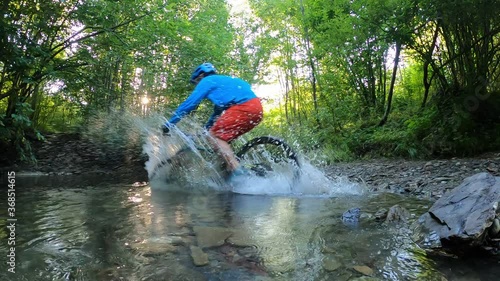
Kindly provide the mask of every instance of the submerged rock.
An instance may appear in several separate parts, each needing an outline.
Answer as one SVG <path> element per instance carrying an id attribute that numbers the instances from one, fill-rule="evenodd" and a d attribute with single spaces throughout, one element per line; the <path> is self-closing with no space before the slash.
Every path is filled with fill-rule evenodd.
<path id="1" fill-rule="evenodd" d="M 130 246 L 131 249 L 136 251 L 146 257 L 161 255 L 165 255 L 167 253 L 175 253 L 178 251 L 176 246 L 166 239 L 147 239 L 136 243 L 132 243 Z"/>
<path id="2" fill-rule="evenodd" d="M 356 225 L 359 221 L 360 216 L 361 212 L 360 208 L 352 208 L 343 213 L 342 217 L 342 221 L 346 224 L 351 225 Z"/>
<path id="3" fill-rule="evenodd" d="M 191 255 L 193 262 L 195 266 L 204 266 L 208 264 L 209 262 L 208 255 L 200 248 L 196 246 L 191 245 L 190 247 Z"/>
<path id="4" fill-rule="evenodd" d="M 354 270 L 367 276 L 372 276 L 374 272 L 373 269 L 365 265 L 360 265 L 362 266 L 353 266 L 353 268 Z"/>
<path id="5" fill-rule="evenodd" d="M 322 261 L 324 263 L 322 264 L 323 268 L 327 271 L 334 271 L 342 267 L 342 263 L 336 256 L 332 255 L 326 255 Z"/>
<path id="6" fill-rule="evenodd" d="M 406 222 L 410 216 L 410 212 L 406 209 L 405 208 L 400 206 L 401 205 L 394 205 L 394 206 L 390 208 L 386 216 L 385 222 L 388 223 L 402 222 Z"/>
<path id="7" fill-rule="evenodd" d="M 197 238 L 198 246 L 203 249 L 222 246 L 225 243 L 226 239 L 232 235 L 232 231 L 230 229 L 219 227 L 197 226 L 193 226 L 193 230 Z"/>
<path id="8" fill-rule="evenodd" d="M 442 248 L 453 251 L 464 252 L 471 250 L 493 245 L 498 248 L 498 243 L 493 242 L 498 239 L 492 239 L 491 235 L 498 235 L 496 220 L 499 216 L 500 188 L 500 177 L 495 177 L 488 173 L 480 173 L 473 176 L 466 178 L 463 183 L 451 191 L 435 202 L 428 212 L 421 216 L 413 225 L 414 231 L 413 239 L 422 247 L 430 249 Z"/>
<path id="9" fill-rule="evenodd" d="M 375 213 L 375 215 L 374 216 L 376 221 L 383 221 L 387 218 L 388 212 L 388 210 L 384 208 L 383 208 L 379 210 Z"/>
<path id="10" fill-rule="evenodd" d="M 382 221 L 388 224 L 388 223 L 392 223 L 407 222 L 409 217 L 410 217 L 410 212 L 406 209 L 403 207 L 399 205 L 394 205 L 388 210 L 384 208 L 379 209 L 375 214 L 374 216 L 376 221 Z"/>

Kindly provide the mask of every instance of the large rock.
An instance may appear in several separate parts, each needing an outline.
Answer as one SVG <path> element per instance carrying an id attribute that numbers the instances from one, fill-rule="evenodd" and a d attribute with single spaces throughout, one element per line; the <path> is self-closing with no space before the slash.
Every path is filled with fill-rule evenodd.
<path id="1" fill-rule="evenodd" d="M 421 247 L 434 249 L 441 248 L 464 251 L 474 248 L 480 247 L 491 241 L 492 236 L 499 236 L 493 229 L 498 221 L 500 196 L 500 177 L 495 177 L 487 173 L 480 173 L 465 179 L 463 183 L 435 202 L 428 212 L 421 216 L 413 225 L 414 231 L 414 239 Z"/>

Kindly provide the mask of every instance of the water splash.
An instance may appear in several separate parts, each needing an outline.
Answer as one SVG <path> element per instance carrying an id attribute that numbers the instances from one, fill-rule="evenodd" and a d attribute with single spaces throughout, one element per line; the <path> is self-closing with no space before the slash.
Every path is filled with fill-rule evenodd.
<path id="1" fill-rule="evenodd" d="M 158 189 L 200 191 L 214 190 L 219 191 L 230 191 L 241 194 L 266 195 L 311 196 L 318 196 L 329 197 L 343 195 L 360 195 L 364 193 L 364 189 L 361 185 L 351 182 L 345 178 L 329 178 L 320 170 L 304 159 L 301 160 L 301 170 L 298 179 L 293 177 L 293 171 L 285 171 L 269 174 L 265 177 L 253 176 L 247 176 L 236 178 L 229 183 L 224 180 L 217 157 L 213 155 L 208 156 L 201 153 L 198 145 L 191 139 L 179 132 L 174 132 L 169 138 L 154 133 L 148 137 L 144 150 L 149 156 L 149 160 L 146 164 L 146 169 L 150 178 L 152 187 Z M 209 146 L 204 148 L 208 150 Z"/>
<path id="2" fill-rule="evenodd" d="M 198 191 L 211 190 L 227 190 L 228 188 L 224 181 L 220 170 L 217 169 L 218 163 L 213 157 L 204 156 L 202 152 L 210 149 L 207 143 L 200 140 L 195 141 L 180 131 L 176 128 L 169 136 L 164 136 L 158 133 L 150 134 L 143 146 L 143 151 L 148 154 L 149 158 L 145 165 L 150 180 L 150 184 L 153 188 L 158 189 Z"/>
<path id="3" fill-rule="evenodd" d="M 144 164 L 149 177 L 151 186 L 157 189 L 200 191 L 232 191 L 245 194 L 308 195 L 330 196 L 339 193 L 352 193 L 353 189 L 348 181 L 340 179 L 331 180 L 326 178 L 320 170 L 312 166 L 309 162 L 302 160 L 301 178 L 297 181 L 292 180 L 294 171 L 281 170 L 265 178 L 256 177 L 240 180 L 229 185 L 223 177 L 220 166 L 221 162 L 217 155 L 202 152 L 198 149 L 211 150 L 205 138 L 197 134 L 204 131 L 202 127 L 194 118 L 186 117 L 172 132 L 168 137 L 161 134 L 160 127 L 166 120 L 164 116 L 157 114 L 152 114 L 147 117 L 138 116 L 126 111 L 124 112 L 114 112 L 110 115 L 99 116 L 93 120 L 87 132 L 89 137 L 122 151 L 131 146 L 142 144 L 143 152 L 148 155 L 148 161 Z M 164 163 L 186 147 L 189 148 L 183 156 L 178 158 L 174 161 Z M 243 136 L 238 140 L 236 145 L 245 143 L 248 139 Z"/>
<path id="4" fill-rule="evenodd" d="M 233 192 L 237 193 L 259 195 L 259 194 L 270 195 L 311 196 L 330 197 L 345 195 L 363 195 L 367 189 L 360 184 L 351 182 L 346 178 L 341 177 L 331 178 L 327 177 L 324 172 L 314 166 L 305 159 L 301 159 L 301 167 L 299 179 L 294 180 L 290 176 L 274 175 L 266 178 L 258 177 L 247 177 L 233 184 Z"/>
<path id="5" fill-rule="evenodd" d="M 226 181 L 221 167 L 222 161 L 215 153 L 211 152 L 211 148 L 207 141 L 207 137 L 199 134 L 204 128 L 191 118 L 186 118 L 180 126 L 174 128 L 169 136 L 163 136 L 159 130 L 160 124 L 165 121 L 164 117 L 156 119 L 162 121 L 151 126 L 151 122 L 147 123 L 137 120 L 136 125 L 141 127 L 146 136 L 142 151 L 150 157 L 145 165 L 150 181 L 151 187 L 155 189 L 191 191 L 229 191 L 242 194 L 261 195 L 309 196 L 332 197 L 346 195 L 362 195 L 366 190 L 361 184 L 350 182 L 347 178 L 335 177 L 328 177 L 318 168 L 305 159 L 301 159 L 300 178 L 294 178 L 292 170 L 275 172 L 267 175 L 265 178 L 257 176 L 242 177 L 230 182 Z"/>

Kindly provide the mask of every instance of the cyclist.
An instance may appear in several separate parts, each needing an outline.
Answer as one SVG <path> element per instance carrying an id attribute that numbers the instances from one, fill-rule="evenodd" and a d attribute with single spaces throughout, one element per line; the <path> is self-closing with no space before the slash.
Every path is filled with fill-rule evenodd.
<path id="1" fill-rule="evenodd" d="M 164 134 L 167 134 L 172 126 L 179 122 L 184 116 L 196 109 L 203 99 L 209 99 L 214 105 L 214 110 L 205 127 L 213 138 L 210 143 L 214 150 L 225 160 L 227 169 L 231 176 L 236 176 L 248 173 L 245 169 L 240 168 L 239 163 L 229 143 L 235 139 L 251 130 L 260 123 L 263 117 L 263 110 L 260 100 L 251 89 L 250 84 L 242 79 L 224 75 L 218 75 L 214 66 L 210 63 L 203 63 L 196 68 L 192 74 L 190 82 L 197 86 L 191 94 L 177 109 L 171 118 L 162 127 Z"/>

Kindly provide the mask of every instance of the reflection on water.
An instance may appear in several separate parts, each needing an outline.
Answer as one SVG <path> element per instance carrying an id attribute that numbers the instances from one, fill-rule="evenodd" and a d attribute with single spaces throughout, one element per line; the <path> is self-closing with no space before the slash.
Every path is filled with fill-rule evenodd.
<path id="1" fill-rule="evenodd" d="M 498 263 L 485 261 L 479 262 L 429 258 L 411 242 L 409 233 L 403 225 L 385 225 L 375 221 L 372 216 L 377 210 L 399 204 L 408 209 L 415 219 L 430 206 L 428 202 L 388 195 L 317 197 L 292 197 L 209 192 L 199 193 L 155 190 L 148 187 L 133 187 L 129 185 L 102 183 L 72 178 L 65 180 L 54 178 L 56 184 L 39 179 L 25 180 L 18 178 L 17 209 L 18 224 L 16 253 L 17 257 L 16 274 L 7 273 L 4 261 L 0 267 L 0 280 L 355 280 L 367 273 L 381 280 L 450 280 L 495 280 L 499 273 Z M 344 225 L 340 219 L 343 212 L 353 207 L 361 207 L 363 214 L 358 225 Z M 195 267 L 193 261 L 194 246 L 199 246 L 207 261 Z M 1 220 L 0 235 L 1 239 L 0 252 L 7 253 L 5 220 Z M 6 203 L 3 199 L 0 205 L 0 217 L 6 217 Z"/>

